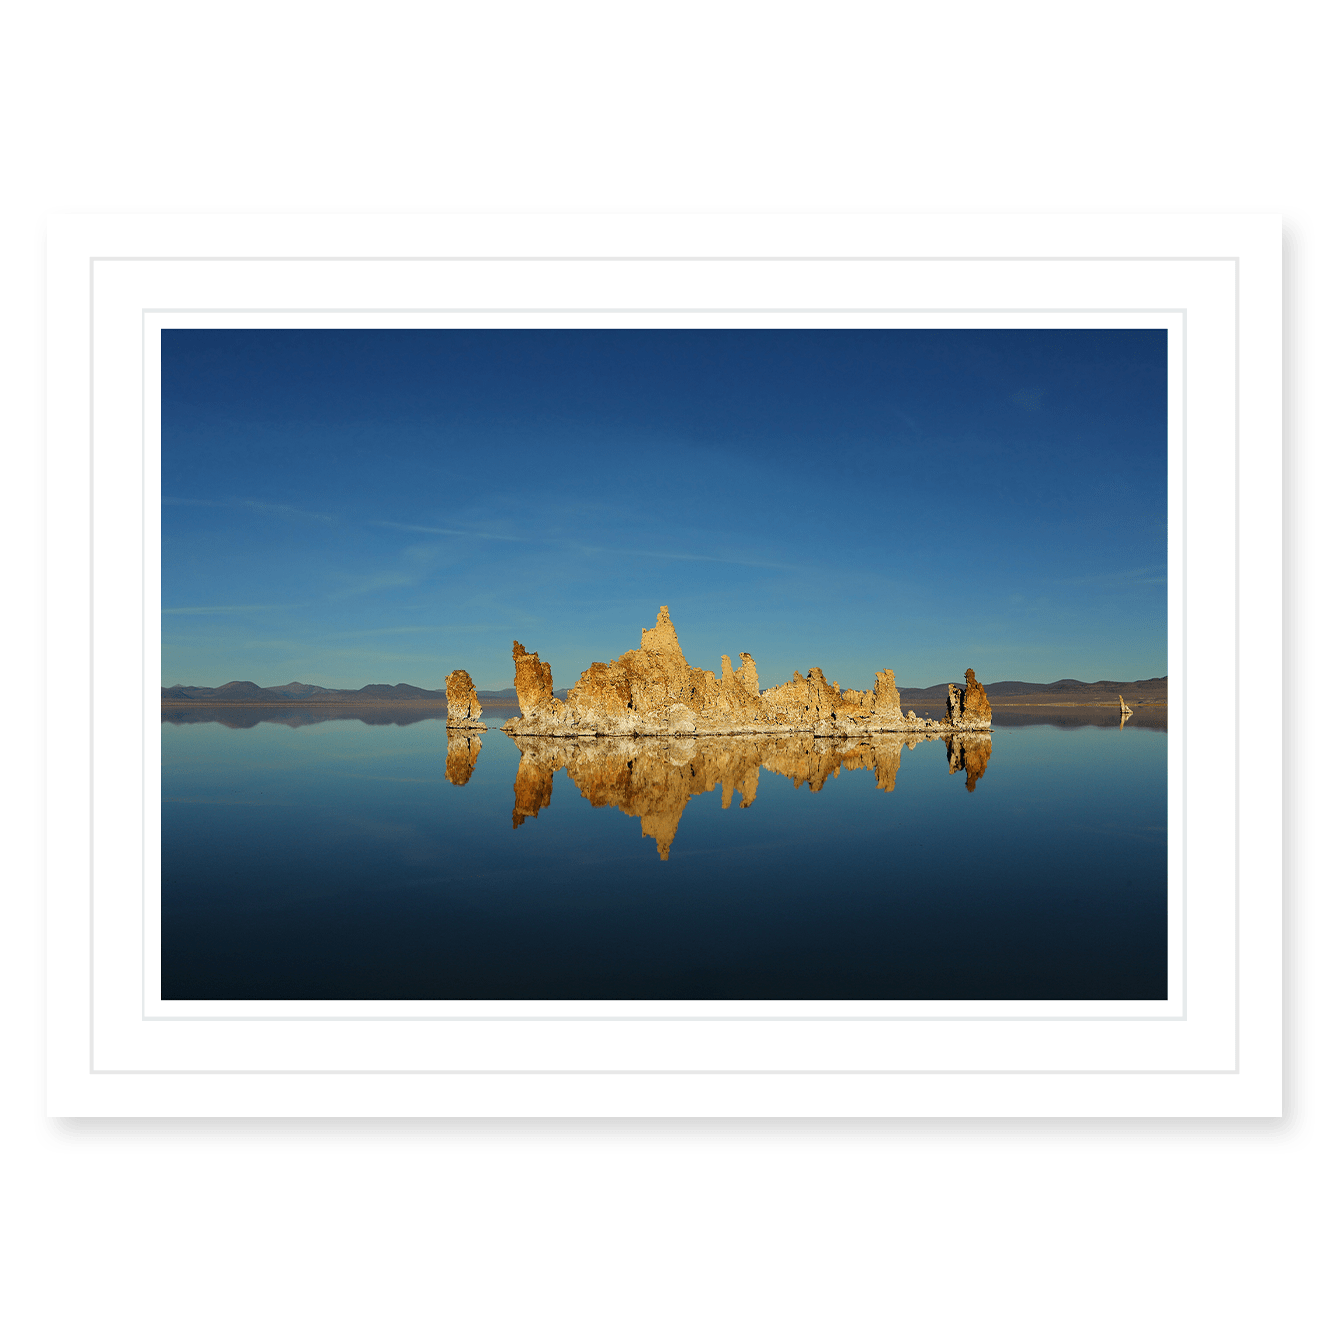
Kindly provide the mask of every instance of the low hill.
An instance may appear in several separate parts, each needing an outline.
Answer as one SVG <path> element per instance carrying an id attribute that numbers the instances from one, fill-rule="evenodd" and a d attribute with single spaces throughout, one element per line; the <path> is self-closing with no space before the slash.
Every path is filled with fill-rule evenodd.
<path id="1" fill-rule="evenodd" d="M 233 681 L 219 687 L 205 687 L 193 685 L 175 685 L 161 689 L 162 701 L 209 702 L 287 703 L 294 701 L 328 703 L 391 701 L 436 701 L 446 703 L 446 689 L 430 690 L 403 683 L 394 685 L 370 684 L 358 690 L 329 689 L 297 682 L 265 688 L 248 681 Z"/>
<path id="2" fill-rule="evenodd" d="M 431 690 L 408 684 L 369 684 L 357 690 L 326 688 L 294 681 L 287 684 L 262 687 L 250 681 L 232 681 L 217 687 L 178 684 L 161 688 L 161 701 L 169 703 L 221 704 L 242 703 L 261 705 L 297 702 L 316 704 L 397 703 L 446 704 L 446 689 Z M 480 702 L 516 704 L 516 689 L 477 691 Z M 566 698 L 567 689 L 555 692 L 557 697 Z"/>
<path id="3" fill-rule="evenodd" d="M 1116 701 L 1119 694 L 1132 703 L 1167 703 L 1168 685 L 1167 676 L 1131 681 L 1102 680 L 1089 683 L 1074 679 L 1061 679 L 1048 684 L 1006 680 L 984 684 L 986 694 L 994 704 L 1071 705 Z M 902 704 L 920 702 L 942 702 L 946 699 L 948 684 L 944 683 L 922 688 L 899 688 Z"/>
<path id="4" fill-rule="evenodd" d="M 179 684 L 161 688 L 162 702 L 207 704 L 242 703 L 261 705 L 297 702 L 315 704 L 395 703 L 446 704 L 446 689 L 431 690 L 408 684 L 369 684 L 357 690 L 328 688 L 296 682 L 262 688 L 251 681 L 231 681 L 218 687 Z M 1167 704 L 1167 676 L 1143 680 L 1085 682 L 1066 678 L 1048 684 L 1006 680 L 984 685 L 988 697 L 995 705 L 1054 705 L 1107 704 L 1121 694 L 1132 704 Z M 945 702 L 947 682 L 920 688 L 899 688 L 902 705 Z M 481 704 L 516 705 L 516 688 L 476 691 Z M 556 690 L 554 696 L 566 700 L 568 689 Z"/>

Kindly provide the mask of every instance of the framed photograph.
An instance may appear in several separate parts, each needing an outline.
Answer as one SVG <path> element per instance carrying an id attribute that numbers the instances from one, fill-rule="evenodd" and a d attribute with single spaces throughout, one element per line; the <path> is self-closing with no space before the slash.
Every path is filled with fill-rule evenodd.
<path id="1" fill-rule="evenodd" d="M 1273 217 L 475 216 L 433 217 L 72 217 L 49 228 L 48 1107 L 52 1115 L 547 1116 L 1272 1116 L 1281 1105 L 1280 225 Z"/>

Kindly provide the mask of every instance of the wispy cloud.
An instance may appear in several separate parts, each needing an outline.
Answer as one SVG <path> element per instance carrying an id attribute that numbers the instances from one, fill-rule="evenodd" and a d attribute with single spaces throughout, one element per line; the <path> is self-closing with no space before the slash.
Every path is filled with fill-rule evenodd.
<path id="1" fill-rule="evenodd" d="M 499 631 L 494 625 L 484 624 L 465 625 L 445 624 L 392 626 L 326 634 L 329 640 L 368 638 L 386 635 L 408 634 L 427 632 L 464 632 Z"/>
<path id="2" fill-rule="evenodd" d="M 170 496 L 163 496 L 161 501 L 164 506 L 184 506 L 241 509 L 267 516 L 271 516 L 289 520 L 313 520 L 325 523 L 332 523 L 336 520 L 332 515 L 301 509 L 292 505 L 271 503 L 252 499 L 232 499 L 218 500 L 181 498 Z"/>
<path id="3" fill-rule="evenodd" d="M 416 533 L 493 540 L 517 543 L 530 543 L 525 538 L 477 530 L 469 530 L 399 523 L 390 521 L 373 521 L 369 525 L 390 529 Z"/>
<path id="4" fill-rule="evenodd" d="M 1167 584 L 1166 567 L 1162 565 L 1153 565 L 1127 570 L 1115 570 L 1072 578 L 1050 579 L 1053 585 L 1072 586 L 1089 586 L 1162 585 Z"/>
<path id="5" fill-rule="evenodd" d="M 268 503 L 251 500 L 240 501 L 240 506 L 260 514 L 290 519 L 314 520 L 325 523 L 331 523 L 336 520 L 332 515 L 300 509 L 290 505 Z"/>
<path id="6" fill-rule="evenodd" d="M 344 599 L 398 587 L 417 585 L 420 579 L 419 575 L 414 575 L 399 571 L 391 571 L 350 578 L 343 587 L 330 593 L 327 598 L 331 600 Z"/>
<path id="7" fill-rule="evenodd" d="M 774 562 L 690 553 L 633 549 L 618 549 L 569 543 L 569 547 L 586 554 L 604 555 L 616 558 L 652 558 L 674 561 L 695 561 L 787 571 L 797 571 L 797 566 Z"/>
<path id="8" fill-rule="evenodd" d="M 360 647 L 326 648 L 320 652 L 320 658 L 377 663 L 391 662 L 424 663 L 437 666 L 439 658 L 436 652 L 386 652 Z"/>

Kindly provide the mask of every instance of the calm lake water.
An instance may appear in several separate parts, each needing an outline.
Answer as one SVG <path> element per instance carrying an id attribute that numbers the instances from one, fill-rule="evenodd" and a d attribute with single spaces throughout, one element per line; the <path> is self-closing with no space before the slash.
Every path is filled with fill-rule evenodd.
<path id="1" fill-rule="evenodd" d="M 165 999 L 722 998 L 771 999 L 1146 999 L 1166 997 L 1166 743 L 1163 715 L 1133 717 L 1122 730 L 1108 713 L 998 715 L 990 741 L 839 744 L 805 738 L 693 745 L 517 742 L 496 729 L 468 740 L 432 714 L 380 709 L 357 716 L 194 709 L 163 718 L 162 994 Z"/>

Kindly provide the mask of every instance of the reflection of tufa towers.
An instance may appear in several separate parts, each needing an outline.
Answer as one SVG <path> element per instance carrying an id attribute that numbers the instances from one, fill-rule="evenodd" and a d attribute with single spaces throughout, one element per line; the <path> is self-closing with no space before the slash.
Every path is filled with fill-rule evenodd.
<path id="1" fill-rule="evenodd" d="M 449 733 L 447 741 L 446 774 L 448 781 L 455 785 L 462 786 L 469 781 L 474 771 L 482 744 L 480 737 L 462 733 Z"/>
<path id="2" fill-rule="evenodd" d="M 952 735 L 946 739 L 948 756 L 949 774 L 965 770 L 967 791 L 974 792 L 978 780 L 984 775 L 992 748 L 992 739 L 987 736 L 968 736 Z"/>
<path id="3" fill-rule="evenodd" d="M 655 840 L 660 858 L 666 861 L 685 808 L 692 797 L 721 787 L 722 808 L 729 809 L 736 792 L 744 808 L 754 803 L 761 768 L 816 792 L 843 770 L 871 769 L 879 791 L 894 791 L 903 750 L 942 736 L 882 734 L 860 739 L 831 739 L 802 735 L 680 739 L 592 739 L 515 735 L 521 758 L 514 786 L 514 828 L 550 805 L 555 775 L 564 768 L 580 793 L 596 807 L 614 807 L 641 822 L 642 834 Z M 946 740 L 949 771 L 965 771 L 967 789 L 972 792 L 985 771 L 992 745 L 987 734 L 950 734 Z"/>
<path id="4" fill-rule="evenodd" d="M 1132 710 L 1127 704 L 1120 693 L 1119 698 L 1121 711 L 1121 715 L 1119 728 L 1122 729 L 1125 725 L 1126 719 L 1133 714 Z"/>

